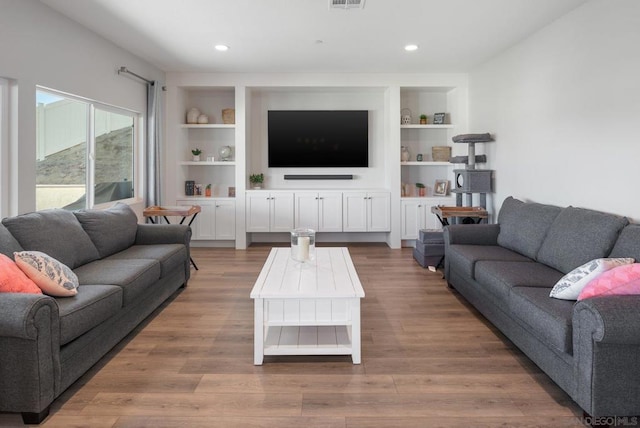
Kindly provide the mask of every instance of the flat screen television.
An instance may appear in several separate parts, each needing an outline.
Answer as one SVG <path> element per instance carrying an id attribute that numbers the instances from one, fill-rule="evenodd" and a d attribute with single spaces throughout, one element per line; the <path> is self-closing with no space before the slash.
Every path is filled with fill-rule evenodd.
<path id="1" fill-rule="evenodd" d="M 268 115 L 268 167 L 368 167 L 368 110 L 269 110 Z"/>

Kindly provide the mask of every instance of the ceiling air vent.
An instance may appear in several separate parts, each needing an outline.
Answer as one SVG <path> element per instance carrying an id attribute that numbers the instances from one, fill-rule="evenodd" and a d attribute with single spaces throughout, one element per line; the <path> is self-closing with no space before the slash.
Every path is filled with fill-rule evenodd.
<path id="1" fill-rule="evenodd" d="M 329 0 L 329 9 L 360 9 L 364 8 L 365 0 Z"/>

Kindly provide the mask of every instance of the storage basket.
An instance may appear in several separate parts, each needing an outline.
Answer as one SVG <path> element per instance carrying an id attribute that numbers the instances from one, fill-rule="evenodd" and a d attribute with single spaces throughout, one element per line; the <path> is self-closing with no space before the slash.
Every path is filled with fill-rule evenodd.
<path id="1" fill-rule="evenodd" d="M 222 112 L 222 119 L 224 124 L 235 124 L 235 109 L 223 109 Z"/>
<path id="2" fill-rule="evenodd" d="M 436 146 L 432 147 L 432 155 L 433 161 L 440 162 L 447 162 L 450 160 L 451 156 L 451 147 L 449 146 Z"/>

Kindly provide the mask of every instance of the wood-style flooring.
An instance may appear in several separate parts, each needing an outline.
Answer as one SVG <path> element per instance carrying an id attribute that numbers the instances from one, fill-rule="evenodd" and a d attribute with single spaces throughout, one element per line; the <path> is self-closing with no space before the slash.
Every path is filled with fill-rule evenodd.
<path id="1" fill-rule="evenodd" d="M 43 427 L 462 427 L 580 427 L 582 412 L 570 398 L 454 291 L 448 289 L 440 272 L 433 273 L 415 263 L 410 249 L 393 250 L 384 245 L 357 245 L 348 247 L 366 293 L 361 305 L 362 327 L 362 365 L 353 365 L 349 356 L 265 357 L 265 365 L 253 366 L 253 302 L 248 296 L 271 247 L 254 245 L 244 252 L 231 249 L 194 248 L 192 256 L 201 270 L 193 271 L 188 287 L 179 292 L 56 401 Z M 0 426 L 22 425 L 19 414 L 0 414 Z"/>

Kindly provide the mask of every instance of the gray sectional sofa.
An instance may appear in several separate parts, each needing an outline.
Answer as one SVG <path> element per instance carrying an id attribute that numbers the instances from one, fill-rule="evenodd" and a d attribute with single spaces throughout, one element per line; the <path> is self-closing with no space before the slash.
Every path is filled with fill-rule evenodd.
<path id="1" fill-rule="evenodd" d="M 640 295 L 595 297 L 578 301 L 559 300 L 549 297 L 551 288 L 564 274 L 593 259 L 608 257 L 631 257 L 640 262 L 640 224 L 630 224 L 626 218 L 585 209 L 528 203 L 509 197 L 504 202 L 498 214 L 498 224 L 458 225 L 448 226 L 445 231 L 445 276 L 448 283 L 473 305 L 552 379 L 589 415 L 596 417 L 629 416 L 640 415 Z"/>
<path id="2" fill-rule="evenodd" d="M 59 209 L 41 211 L 4 219 L 0 228 L 0 252 L 12 258 L 14 251 L 41 251 L 70 267 L 79 278 L 78 294 L 72 297 L 53 297 L 38 294 L 0 293 L 0 412 L 21 412 L 25 423 L 39 423 L 48 415 L 50 403 L 64 391 L 179 288 L 186 285 L 190 275 L 189 250 L 191 231 L 187 225 L 139 225 L 136 214 L 124 203 L 105 210 L 67 211 Z"/>

